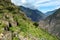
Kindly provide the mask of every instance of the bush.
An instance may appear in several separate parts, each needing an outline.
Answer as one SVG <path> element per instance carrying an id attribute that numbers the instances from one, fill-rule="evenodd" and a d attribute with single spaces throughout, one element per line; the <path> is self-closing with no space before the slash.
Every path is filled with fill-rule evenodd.
<path id="1" fill-rule="evenodd" d="M 38 26 L 39 24 L 35 22 L 34 24 L 33 22 L 33 25 Z"/>

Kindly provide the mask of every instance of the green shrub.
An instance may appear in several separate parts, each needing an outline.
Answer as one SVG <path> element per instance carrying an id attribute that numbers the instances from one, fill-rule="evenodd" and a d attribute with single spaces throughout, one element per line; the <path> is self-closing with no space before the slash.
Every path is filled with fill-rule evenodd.
<path id="1" fill-rule="evenodd" d="M 16 37 L 13 37 L 13 40 L 20 40 Z"/>

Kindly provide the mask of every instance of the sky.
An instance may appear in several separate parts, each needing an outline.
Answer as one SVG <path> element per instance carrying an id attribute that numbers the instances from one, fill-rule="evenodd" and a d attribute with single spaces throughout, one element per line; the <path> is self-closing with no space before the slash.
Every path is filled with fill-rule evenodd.
<path id="1" fill-rule="evenodd" d="M 12 2 L 13 3 L 18 6 L 23 6 L 33 9 L 37 9 L 43 12 L 43 13 L 47 13 L 46 12 L 54 10 L 60 8 L 60 0 L 11 0 Z"/>

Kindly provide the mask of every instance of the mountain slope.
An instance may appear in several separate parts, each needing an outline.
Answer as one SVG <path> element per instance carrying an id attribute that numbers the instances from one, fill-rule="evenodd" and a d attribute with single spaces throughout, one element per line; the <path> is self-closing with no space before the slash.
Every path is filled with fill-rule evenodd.
<path id="1" fill-rule="evenodd" d="M 53 36 L 49 34 L 43 30 L 39 28 L 32 24 L 35 24 L 27 18 L 24 14 L 24 12 L 20 11 L 18 7 L 13 4 L 12 4 L 10 0 L 0 0 L 0 40 L 57 40 L 59 39 L 55 36 Z"/>
<path id="2" fill-rule="evenodd" d="M 44 14 L 38 10 L 36 9 L 32 9 L 21 6 L 20 5 L 20 10 L 24 12 L 26 13 L 24 14 L 28 15 L 26 16 L 32 19 L 30 20 L 37 21 L 38 21 L 44 18 L 45 14 Z"/>
<path id="3" fill-rule="evenodd" d="M 43 24 L 39 26 L 45 29 L 49 31 L 48 32 L 57 36 L 60 37 L 60 9 L 57 9 L 54 13 L 46 18 L 46 19 L 39 23 L 40 25 L 41 23 Z"/>
<path id="4" fill-rule="evenodd" d="M 57 10 L 52 10 L 54 11 L 49 11 L 46 13 L 45 13 L 47 17 L 50 15 L 51 15 Z"/>

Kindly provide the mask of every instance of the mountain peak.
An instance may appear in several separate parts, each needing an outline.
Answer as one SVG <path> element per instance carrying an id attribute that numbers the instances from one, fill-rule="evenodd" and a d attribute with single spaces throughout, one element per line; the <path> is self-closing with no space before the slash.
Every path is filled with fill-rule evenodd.
<path id="1" fill-rule="evenodd" d="M 36 10 L 38 9 L 33 9 L 28 7 L 22 6 L 18 6 L 21 8 L 26 8 L 32 10 Z"/>

